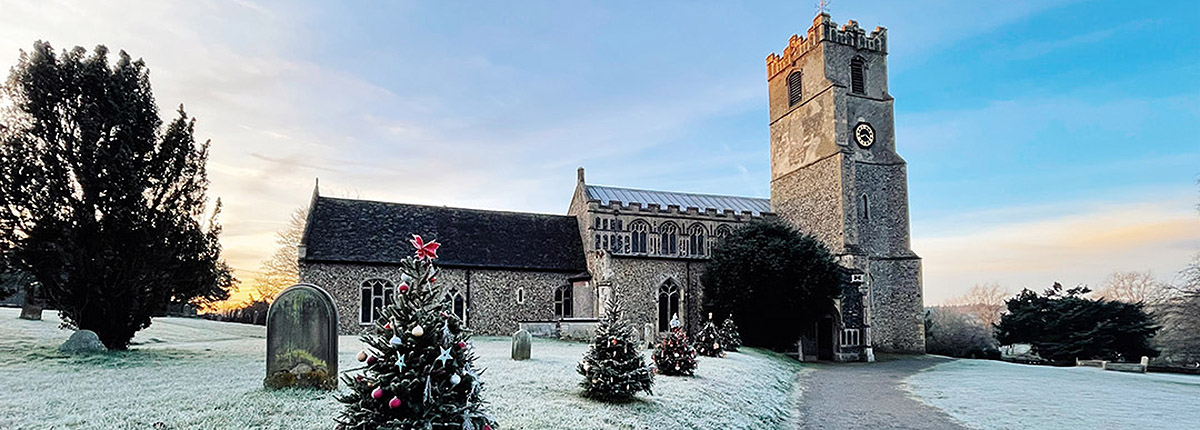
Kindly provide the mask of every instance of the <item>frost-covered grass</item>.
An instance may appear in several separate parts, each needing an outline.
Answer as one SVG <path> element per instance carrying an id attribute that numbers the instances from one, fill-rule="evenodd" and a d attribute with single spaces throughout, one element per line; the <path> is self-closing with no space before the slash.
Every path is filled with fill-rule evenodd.
<path id="1" fill-rule="evenodd" d="M 800 393 L 796 385 L 798 375 L 804 370 L 793 360 L 773 353 L 750 349 L 721 358 L 699 357 L 695 377 L 672 377 L 656 375 L 652 395 L 640 394 L 633 402 L 622 404 L 605 404 L 580 397 L 578 383 L 581 379 L 574 368 L 587 348 L 586 344 L 556 341 L 535 341 L 531 360 L 518 362 L 506 360 L 510 344 L 503 338 L 482 338 L 477 347 L 489 369 L 485 375 L 494 412 L 506 429 L 678 429 L 682 428 L 723 429 L 781 429 L 790 419 Z"/>
<path id="2" fill-rule="evenodd" d="M 1200 424 L 1200 376 L 1165 374 L 1132 374 L 1091 368 L 1034 366 L 982 360 L 959 360 L 941 364 L 914 375 L 906 381 L 910 391 L 918 398 L 945 411 L 959 421 L 973 428 L 988 429 L 1164 429 L 1197 428 Z"/>
<path id="3" fill-rule="evenodd" d="M 263 327 L 180 318 L 161 318 L 136 336 L 131 350 L 86 357 L 63 356 L 55 350 L 71 333 L 58 328 L 59 322 L 53 312 L 45 312 L 43 321 L 18 320 L 19 309 L 0 309 L 0 388 L 0 429 L 86 428 L 149 428 L 160 421 L 170 428 L 240 428 L 331 429 L 340 406 L 329 393 L 310 391 L 266 391 L 261 388 L 264 374 L 265 331 Z M 534 339 L 532 360 L 515 362 L 508 359 L 510 344 L 506 337 L 478 337 L 474 340 L 485 374 L 485 398 L 491 402 L 493 412 L 505 429 L 591 428 L 596 429 L 689 428 L 755 429 L 780 427 L 791 420 L 799 395 L 798 376 L 807 369 L 781 355 L 751 349 L 722 359 L 701 357 L 695 378 L 657 377 L 653 395 L 641 395 L 632 403 L 612 405 L 580 398 L 575 364 L 586 350 L 586 344 Z M 362 346 L 353 335 L 339 338 L 340 369 L 356 367 L 353 356 Z"/>

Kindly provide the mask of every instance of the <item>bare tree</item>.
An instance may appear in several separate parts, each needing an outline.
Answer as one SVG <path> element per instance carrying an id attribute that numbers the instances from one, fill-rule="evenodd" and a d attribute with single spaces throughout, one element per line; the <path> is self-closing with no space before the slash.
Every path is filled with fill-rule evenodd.
<path id="1" fill-rule="evenodd" d="M 965 295 L 951 299 L 946 303 L 948 307 L 957 308 L 962 312 L 975 317 L 988 328 L 993 327 L 998 324 L 1005 309 L 1005 301 L 1011 294 L 997 283 L 975 284 Z"/>
<path id="2" fill-rule="evenodd" d="M 1132 271 L 1111 273 L 1096 294 L 1103 299 L 1133 303 L 1145 303 L 1149 308 L 1153 308 L 1169 299 L 1171 295 L 1171 286 L 1156 279 L 1151 271 L 1140 272 Z"/>
<path id="3" fill-rule="evenodd" d="M 260 271 L 252 278 L 254 286 L 261 300 L 272 301 L 277 294 L 284 289 L 298 282 L 298 247 L 302 238 L 308 213 L 307 208 L 302 207 L 295 210 L 291 215 L 288 225 L 276 232 L 276 243 L 278 247 L 272 255 L 260 263 Z"/>
<path id="4" fill-rule="evenodd" d="M 1163 301 L 1159 306 L 1158 316 L 1163 328 L 1155 341 L 1163 352 L 1161 358 L 1169 363 L 1200 366 L 1200 253 L 1197 253 L 1186 268 L 1180 272 L 1180 283 L 1173 288 L 1175 294 Z"/>

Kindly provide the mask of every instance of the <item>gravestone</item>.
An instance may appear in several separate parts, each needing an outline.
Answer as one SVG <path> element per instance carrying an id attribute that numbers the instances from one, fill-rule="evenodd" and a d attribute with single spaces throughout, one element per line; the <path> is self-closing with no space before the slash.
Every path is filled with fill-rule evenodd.
<path id="1" fill-rule="evenodd" d="M 78 330 L 70 336 L 68 340 L 59 347 L 59 352 L 70 354 L 88 354 L 102 352 L 107 350 L 96 333 L 90 330 Z"/>
<path id="2" fill-rule="evenodd" d="M 642 331 L 642 339 L 643 343 L 647 349 L 653 349 L 656 347 L 655 330 L 654 324 L 650 323 L 644 323 Z"/>
<path id="3" fill-rule="evenodd" d="M 26 289 L 25 292 L 22 310 L 19 316 L 20 319 L 31 320 L 42 320 L 43 307 L 41 302 L 35 296 L 35 290 L 31 289 Z"/>
<path id="4" fill-rule="evenodd" d="M 311 284 L 296 284 L 286 289 L 278 295 L 268 310 L 266 319 L 267 333 L 267 349 L 265 387 L 272 389 L 291 387 L 316 388 L 333 390 L 337 388 L 337 362 L 338 358 L 337 315 L 332 297 L 321 288 Z"/>
<path id="5" fill-rule="evenodd" d="M 532 336 L 528 331 L 521 329 L 516 332 L 513 336 L 512 342 L 511 357 L 514 360 L 526 360 L 530 358 L 531 354 L 531 346 Z"/>

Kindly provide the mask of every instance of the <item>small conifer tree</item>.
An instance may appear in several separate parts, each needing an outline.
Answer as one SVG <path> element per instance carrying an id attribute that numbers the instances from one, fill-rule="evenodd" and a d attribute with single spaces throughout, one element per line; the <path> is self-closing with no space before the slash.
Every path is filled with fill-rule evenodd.
<path id="1" fill-rule="evenodd" d="M 720 342 L 725 350 L 736 352 L 742 344 L 740 333 L 738 328 L 731 315 L 724 320 L 720 328 Z"/>
<path id="2" fill-rule="evenodd" d="M 587 352 L 576 369 L 584 378 L 580 384 L 586 397 L 604 401 L 622 401 L 631 399 L 637 392 L 642 391 L 652 395 L 653 374 L 652 368 L 646 364 L 643 356 L 638 352 L 639 348 L 629 325 L 623 319 L 620 299 L 614 295 L 605 306 L 606 316 L 597 327 L 595 336 Z"/>
<path id="3" fill-rule="evenodd" d="M 481 397 L 481 370 L 473 366 L 476 357 L 469 342 L 470 333 L 465 323 L 454 314 L 447 295 L 447 284 L 436 282 L 437 270 L 433 264 L 439 244 L 435 241 L 425 243 L 415 234 L 412 242 L 418 253 L 400 262 L 401 284 L 396 288 L 395 303 L 381 308 L 382 315 L 361 338 L 368 348 L 358 353 L 357 359 L 366 365 L 347 371 L 342 378 L 351 391 L 337 399 L 346 405 L 337 421 L 344 429 L 429 429 L 434 430 L 467 429 L 490 430 L 499 426 L 487 413 L 485 403 Z"/>
<path id="4" fill-rule="evenodd" d="M 696 352 L 688 342 L 686 333 L 682 329 L 677 315 L 671 320 L 671 333 L 662 340 L 652 356 L 659 374 L 671 376 L 693 375 L 696 364 Z"/>
<path id="5" fill-rule="evenodd" d="M 697 335 L 697 344 L 696 349 L 699 354 L 711 357 L 724 357 L 724 350 L 721 344 L 720 333 L 712 319 L 712 314 L 708 313 L 708 318 Z"/>

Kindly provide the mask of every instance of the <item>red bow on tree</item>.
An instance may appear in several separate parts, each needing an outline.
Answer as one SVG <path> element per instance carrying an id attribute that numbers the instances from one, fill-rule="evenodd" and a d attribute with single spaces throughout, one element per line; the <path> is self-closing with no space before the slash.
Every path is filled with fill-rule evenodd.
<path id="1" fill-rule="evenodd" d="M 415 255 L 420 259 L 433 259 L 437 258 L 436 252 L 440 244 L 435 240 L 425 244 L 420 236 L 414 234 L 411 243 L 417 250 Z"/>

